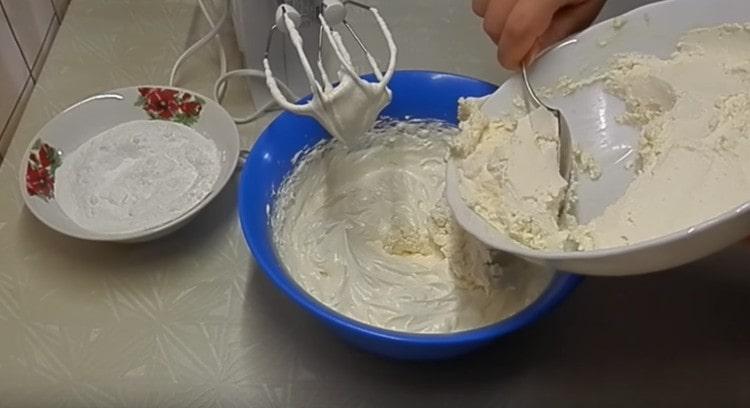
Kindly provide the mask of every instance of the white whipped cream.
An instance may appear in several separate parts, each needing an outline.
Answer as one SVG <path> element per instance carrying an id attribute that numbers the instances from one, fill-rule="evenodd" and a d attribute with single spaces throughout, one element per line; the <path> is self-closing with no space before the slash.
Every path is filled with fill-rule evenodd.
<path id="1" fill-rule="evenodd" d="M 646 55 L 619 55 L 596 76 L 576 83 L 567 81 L 560 87 L 568 92 L 596 81 L 604 81 L 608 90 L 625 101 L 627 112 L 620 120 L 640 129 L 639 172 L 623 196 L 588 224 L 561 231 L 550 221 L 556 210 L 554 198 L 561 179 L 553 170 L 557 164 L 549 152 L 536 148 L 524 150 L 514 146 L 528 145 L 539 138 L 520 120 L 518 126 L 508 122 L 492 122 L 469 115 L 461 137 L 471 147 L 456 150 L 458 155 L 467 150 L 462 161 L 462 194 L 480 216 L 521 243 L 536 249 L 562 249 L 560 235 L 578 242 L 579 249 L 609 248 L 637 243 L 686 229 L 747 203 L 750 198 L 750 40 L 750 25 L 724 25 L 690 31 L 681 39 L 675 53 L 667 59 Z M 516 162 L 532 164 L 523 171 L 509 174 L 508 158 L 517 156 Z M 532 198 L 517 194 L 522 187 Z"/>
<path id="2" fill-rule="evenodd" d="M 448 141 L 456 131 L 438 123 L 392 123 L 366 135 L 367 147 L 354 150 L 337 141 L 324 143 L 305 155 L 279 192 L 272 219 L 274 238 L 279 256 L 291 276 L 316 299 L 350 318 L 382 328 L 408 332 L 443 333 L 472 329 L 494 323 L 519 311 L 540 295 L 552 277 L 550 272 L 517 260 L 501 258 L 460 229 L 450 214 L 444 194 Z"/>

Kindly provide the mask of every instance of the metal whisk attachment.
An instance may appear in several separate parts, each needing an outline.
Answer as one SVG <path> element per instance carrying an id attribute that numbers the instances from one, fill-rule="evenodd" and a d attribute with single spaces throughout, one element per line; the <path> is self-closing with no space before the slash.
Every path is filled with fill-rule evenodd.
<path id="1" fill-rule="evenodd" d="M 276 22 L 271 28 L 266 46 L 265 58 L 263 62 L 268 86 L 274 98 L 283 109 L 293 112 L 314 117 L 335 137 L 346 139 L 364 133 L 371 127 L 380 111 L 390 100 L 390 90 L 386 87 L 395 70 L 396 56 L 396 46 L 384 20 L 376 9 L 352 0 L 324 0 L 318 15 L 320 26 L 317 59 L 317 68 L 322 84 L 317 80 L 311 64 L 307 58 L 302 45 L 302 39 L 297 29 L 301 21 L 301 15 L 291 6 L 285 3 L 279 6 L 276 13 Z M 311 88 L 313 99 L 305 103 L 297 104 L 290 102 L 280 90 L 271 70 L 268 57 L 273 36 L 276 31 L 287 33 L 297 53 Z M 359 36 L 346 19 L 347 4 L 370 11 L 376 20 L 391 51 L 387 68 L 384 73 Z M 341 27 L 349 33 L 365 56 L 377 81 L 371 82 L 361 79 L 353 66 L 350 54 L 344 44 L 337 27 Z M 339 83 L 334 85 L 325 69 L 322 58 L 323 40 L 324 35 L 341 65 L 338 74 Z M 373 107 L 379 107 L 372 116 Z"/>

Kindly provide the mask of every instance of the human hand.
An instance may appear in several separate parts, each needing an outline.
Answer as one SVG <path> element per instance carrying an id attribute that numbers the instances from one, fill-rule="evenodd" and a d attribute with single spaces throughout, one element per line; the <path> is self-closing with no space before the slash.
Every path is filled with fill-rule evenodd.
<path id="1" fill-rule="evenodd" d="M 568 36 L 585 28 L 595 19 L 606 0 L 473 0 L 472 5 L 473 11 L 484 19 L 483 24 L 484 30 L 498 47 L 498 60 L 502 66 L 517 71 L 523 61 L 531 61 L 543 50 Z"/>

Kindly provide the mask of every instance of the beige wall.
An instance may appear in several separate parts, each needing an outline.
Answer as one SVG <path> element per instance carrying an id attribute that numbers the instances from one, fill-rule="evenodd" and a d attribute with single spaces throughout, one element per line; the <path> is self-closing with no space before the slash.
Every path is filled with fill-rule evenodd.
<path id="1" fill-rule="evenodd" d="M 0 158 L 2 157 L 13 134 L 24 107 L 42 67 L 47 53 L 68 5 L 69 0 L 0 0 Z"/>

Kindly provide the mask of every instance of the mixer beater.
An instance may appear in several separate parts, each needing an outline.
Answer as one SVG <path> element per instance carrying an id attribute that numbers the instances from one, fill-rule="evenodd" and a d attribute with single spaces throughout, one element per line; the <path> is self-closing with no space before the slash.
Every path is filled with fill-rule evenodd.
<path id="1" fill-rule="evenodd" d="M 318 14 L 320 25 L 320 34 L 318 43 L 317 66 L 320 81 L 317 80 L 311 64 L 304 51 L 302 39 L 297 29 L 301 22 L 300 12 L 288 4 L 281 4 L 276 11 L 276 20 L 269 33 L 263 62 L 266 81 L 273 97 L 281 108 L 295 113 L 313 117 L 334 137 L 351 145 L 373 126 L 381 110 L 390 102 L 391 92 L 387 86 L 394 72 L 397 52 L 395 43 L 390 31 L 377 9 L 352 0 L 324 0 Z M 274 33 L 278 31 L 287 34 L 296 50 L 312 92 L 312 98 L 307 102 L 296 104 L 289 101 L 282 92 L 271 70 L 268 58 Z M 390 54 L 387 68 L 384 73 L 359 36 L 346 19 L 348 5 L 371 11 L 386 41 Z M 366 58 L 376 80 L 372 82 L 363 79 L 358 76 L 350 55 L 336 27 L 343 27 L 352 37 Z M 323 33 L 340 63 L 337 85 L 332 83 L 322 61 Z"/>

